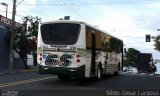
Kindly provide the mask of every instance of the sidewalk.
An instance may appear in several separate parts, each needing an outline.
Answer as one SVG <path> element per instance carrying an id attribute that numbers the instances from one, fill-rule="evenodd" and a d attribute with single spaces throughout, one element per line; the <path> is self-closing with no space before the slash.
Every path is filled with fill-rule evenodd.
<path id="1" fill-rule="evenodd" d="M 29 65 L 30 69 L 13 69 L 12 71 L 6 70 L 0 70 L 0 75 L 6 74 L 10 74 L 24 72 L 34 72 L 35 71 L 36 73 L 37 69 L 37 66 L 30 66 Z"/>

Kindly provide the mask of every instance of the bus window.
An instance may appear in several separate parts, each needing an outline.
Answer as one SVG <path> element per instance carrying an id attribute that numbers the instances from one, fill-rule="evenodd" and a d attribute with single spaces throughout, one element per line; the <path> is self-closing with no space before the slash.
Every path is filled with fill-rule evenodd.
<path id="1" fill-rule="evenodd" d="M 45 44 L 52 44 L 63 45 L 61 44 L 65 45 L 63 44 L 67 45 L 71 45 L 76 43 L 78 39 L 80 30 L 80 24 L 76 24 L 64 23 L 55 23 L 53 24 L 43 24 L 41 27 L 41 31 L 42 39 Z"/>

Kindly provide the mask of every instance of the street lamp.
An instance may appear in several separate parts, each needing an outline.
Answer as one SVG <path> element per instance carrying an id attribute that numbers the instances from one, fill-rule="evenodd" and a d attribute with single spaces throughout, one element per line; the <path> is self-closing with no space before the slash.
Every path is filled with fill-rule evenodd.
<path id="1" fill-rule="evenodd" d="M 1 5 L 6 6 L 6 17 L 7 19 L 8 8 L 8 4 L 2 2 L 1 4 L 0 2 Z"/>

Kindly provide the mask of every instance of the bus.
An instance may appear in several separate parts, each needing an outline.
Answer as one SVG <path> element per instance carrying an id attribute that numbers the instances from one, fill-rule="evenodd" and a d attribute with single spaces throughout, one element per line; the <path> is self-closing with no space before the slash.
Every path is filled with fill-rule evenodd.
<path id="1" fill-rule="evenodd" d="M 87 23 L 79 21 L 69 20 L 56 20 L 58 21 L 42 22 L 39 24 L 37 48 L 37 52 L 38 72 L 40 74 L 52 74 L 57 75 L 61 79 L 68 79 L 72 77 L 85 78 L 89 78 L 94 77 L 98 80 L 102 78 L 102 75 L 107 74 L 113 74 L 118 75 L 120 70 L 122 70 L 123 64 L 123 41 L 97 28 Z"/>

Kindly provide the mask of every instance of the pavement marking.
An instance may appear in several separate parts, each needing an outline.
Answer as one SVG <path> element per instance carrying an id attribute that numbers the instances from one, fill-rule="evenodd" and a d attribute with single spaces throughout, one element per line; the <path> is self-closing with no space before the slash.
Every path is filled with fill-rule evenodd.
<path id="1" fill-rule="evenodd" d="M 47 77 L 38 78 L 32 79 L 24 80 L 12 82 L 4 83 L 0 83 L 0 88 L 5 87 L 17 85 L 22 84 L 34 82 L 39 81 L 50 79 L 56 78 L 58 77 L 53 76 L 49 76 Z"/>

